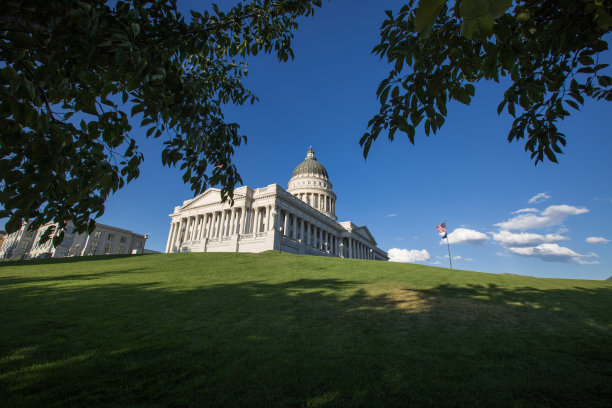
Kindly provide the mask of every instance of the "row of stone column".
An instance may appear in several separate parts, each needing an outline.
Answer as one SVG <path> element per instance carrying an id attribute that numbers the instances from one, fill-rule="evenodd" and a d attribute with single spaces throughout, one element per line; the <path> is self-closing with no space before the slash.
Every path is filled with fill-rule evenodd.
<path id="1" fill-rule="evenodd" d="M 374 249 L 366 243 L 352 237 L 342 238 L 320 226 L 310 222 L 285 209 L 279 209 L 279 228 L 282 228 L 282 235 L 296 240 L 300 240 L 322 251 L 329 251 L 330 254 L 340 256 L 343 251 L 345 253 L 341 256 L 357 259 L 374 259 Z M 342 250 L 340 245 L 342 242 Z"/>
<path id="2" fill-rule="evenodd" d="M 335 215 L 335 200 L 331 196 L 323 194 L 313 193 L 298 193 L 294 195 L 294 196 L 316 209 L 322 212 L 327 212 Z"/>
<path id="3" fill-rule="evenodd" d="M 204 239 L 219 239 L 238 234 L 242 235 L 263 232 L 271 228 L 271 205 L 252 208 L 245 206 L 213 211 L 182 218 L 172 223 L 166 249 L 166 252 L 173 252 L 175 248 L 186 242 L 193 242 L 200 241 Z"/>
<path id="4" fill-rule="evenodd" d="M 349 237 L 343 241 L 344 248 L 343 251 L 345 257 L 357 259 L 374 259 L 374 249 L 366 243 L 360 241 L 360 240 Z"/>
<path id="5" fill-rule="evenodd" d="M 292 213 L 285 209 L 278 209 L 278 215 L 279 224 L 278 226 L 279 230 L 283 236 L 298 240 L 322 251 L 338 256 L 339 254 L 339 239 L 334 233 L 315 223 L 309 221 Z"/>

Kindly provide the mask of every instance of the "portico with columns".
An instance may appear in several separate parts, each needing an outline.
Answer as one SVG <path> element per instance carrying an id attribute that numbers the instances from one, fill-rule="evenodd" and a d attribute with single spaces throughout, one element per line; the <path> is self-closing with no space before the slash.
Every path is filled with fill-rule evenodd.
<path id="1" fill-rule="evenodd" d="M 166 253 L 181 252 L 260 252 L 273 249 L 298 254 L 377 260 L 388 260 L 387 253 L 376 247 L 376 242 L 366 226 L 357 226 L 349 221 L 339 223 L 335 214 L 336 198 L 326 170 L 315 158 L 314 151 L 310 148 L 304 161 L 295 168 L 286 191 L 277 184 L 255 189 L 245 186 L 234 189 L 234 204 L 222 203 L 219 189 L 211 188 L 193 199 L 185 201 L 182 206 L 176 207 L 170 216 L 172 220 L 166 248 Z"/>

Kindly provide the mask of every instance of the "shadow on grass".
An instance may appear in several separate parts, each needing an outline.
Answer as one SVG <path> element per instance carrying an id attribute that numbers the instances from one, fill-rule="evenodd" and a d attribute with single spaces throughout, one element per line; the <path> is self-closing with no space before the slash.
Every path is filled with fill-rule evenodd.
<path id="1" fill-rule="evenodd" d="M 28 284 L 41 284 L 47 282 L 78 281 L 86 281 L 124 274 L 131 274 L 139 272 L 147 272 L 147 268 L 132 268 L 128 269 L 114 270 L 88 273 L 64 275 L 59 276 L 55 275 L 41 277 L 43 276 L 33 276 L 29 277 L 17 276 L 5 276 L 0 278 L 0 287 L 6 287 L 14 285 Z"/>
<path id="2" fill-rule="evenodd" d="M 612 326 L 612 287 L 594 289 L 577 286 L 570 289 L 558 290 L 553 289 L 543 290 L 532 287 L 515 287 L 510 290 L 494 284 L 485 285 L 468 284 L 467 287 L 457 287 L 450 285 L 441 285 L 433 289 L 422 291 L 427 295 L 438 298 L 442 297 L 461 298 L 484 302 L 488 305 L 501 305 L 529 312 L 541 314 L 547 314 L 551 319 L 555 316 L 573 317 L 579 322 L 592 322 L 605 326 Z"/>
<path id="3" fill-rule="evenodd" d="M 0 305 L 2 312 L 0 340 L 0 391 L 7 406 L 148 406 L 323 406 L 604 406 L 611 400 L 612 353 L 609 317 L 612 295 L 611 289 L 542 291 L 532 288 L 509 290 L 492 285 L 461 288 L 443 286 L 423 291 L 404 288 L 377 292 L 354 281 L 338 279 L 303 279 L 277 284 L 250 282 L 217 285 L 175 292 L 153 283 L 95 285 L 95 281 L 77 288 L 57 288 L 42 281 L 37 285 L 18 287 L 0 280 Z M 606 316 L 597 309 L 582 306 L 599 303 L 608 310 Z"/>
<path id="4" fill-rule="evenodd" d="M 154 254 L 141 254 L 137 255 L 127 254 L 118 254 L 116 255 L 103 255 L 81 256 L 58 258 L 35 259 L 23 260 L 4 260 L 0 262 L 0 268 L 4 267 L 21 266 L 36 265 L 59 264 L 99 260 L 107 260 L 125 258 L 140 257 L 150 255 L 156 255 Z"/>

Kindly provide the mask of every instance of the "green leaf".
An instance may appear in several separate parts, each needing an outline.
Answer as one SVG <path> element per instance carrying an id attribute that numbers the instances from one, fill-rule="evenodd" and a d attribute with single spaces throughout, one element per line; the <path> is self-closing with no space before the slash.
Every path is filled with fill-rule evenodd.
<path id="1" fill-rule="evenodd" d="M 469 38 L 484 39 L 488 38 L 493 32 L 493 25 L 495 20 L 503 15 L 510 7 L 512 3 L 511 0 L 462 0 L 460 8 L 460 14 L 462 19 L 461 28 L 461 33 Z"/>
<path id="2" fill-rule="evenodd" d="M 7 234 L 10 234 L 17 231 L 21 228 L 22 224 L 22 220 L 20 218 L 13 215 L 10 219 L 6 222 L 5 227 Z"/>
<path id="3" fill-rule="evenodd" d="M 383 105 L 386 103 L 388 95 L 390 90 L 390 86 L 386 86 L 381 93 L 379 98 L 381 102 Z"/>
<path id="4" fill-rule="evenodd" d="M 475 88 L 474 85 L 470 84 L 466 84 L 465 88 L 469 96 L 474 96 L 475 92 Z"/>
<path id="5" fill-rule="evenodd" d="M 579 105 L 575 102 L 571 100 L 567 99 L 566 98 L 565 102 L 572 107 L 577 110 L 579 110 Z"/>
<path id="6" fill-rule="evenodd" d="M 489 0 L 489 4 L 488 11 L 491 16 L 495 19 L 500 17 L 510 8 L 512 4 L 512 0 Z"/>
<path id="7" fill-rule="evenodd" d="M 395 86 L 392 91 L 391 94 L 392 99 L 396 99 L 399 95 L 399 87 L 397 86 Z"/>
<path id="8" fill-rule="evenodd" d="M 591 56 L 583 53 L 579 58 L 578 60 L 582 65 L 587 66 L 593 65 L 595 61 L 594 60 Z"/>
<path id="9" fill-rule="evenodd" d="M 598 78 L 598 82 L 600 86 L 605 87 L 610 87 L 612 84 L 612 78 L 608 76 L 599 76 Z"/>
<path id="10" fill-rule="evenodd" d="M 493 26 L 494 22 L 494 18 L 489 15 L 484 15 L 469 19 L 463 19 L 461 26 L 461 33 L 468 38 L 481 39 L 483 40 L 489 37 L 492 33 Z"/>
<path id="11" fill-rule="evenodd" d="M 554 153 L 549 147 L 544 148 L 544 152 L 549 160 L 554 163 L 558 163 L 558 161 L 555 154 Z"/>
<path id="12" fill-rule="evenodd" d="M 145 104 L 137 104 L 133 106 L 131 110 L 131 116 L 134 116 L 139 113 L 144 111 L 145 106 L 143 105 Z"/>
<path id="13" fill-rule="evenodd" d="M 456 96 L 455 95 L 455 99 L 462 103 L 466 105 L 469 105 L 471 100 L 469 93 L 469 91 L 465 89 L 460 89 Z"/>
<path id="14" fill-rule="evenodd" d="M 515 106 L 514 102 L 509 102 L 508 105 L 507 110 L 508 108 L 508 113 L 510 113 L 514 118 L 515 114 Z"/>
<path id="15" fill-rule="evenodd" d="M 446 3 L 446 0 L 420 0 L 417 8 L 415 11 L 414 25 L 417 32 L 422 35 L 426 36 L 429 34 L 443 7 Z"/>
<path id="16" fill-rule="evenodd" d="M 27 90 L 30 97 L 30 101 L 31 99 L 32 101 L 36 99 L 36 89 L 33 83 L 29 81 L 30 80 L 24 78 L 22 81 L 22 83 L 25 87 Z"/>
<path id="17" fill-rule="evenodd" d="M 133 34 L 134 37 L 138 36 L 139 32 L 140 32 L 140 28 L 139 24 L 135 23 L 132 23 L 131 26 Z"/>
<path id="18" fill-rule="evenodd" d="M 365 141 L 366 142 L 362 145 L 363 149 L 363 157 L 366 158 L 367 158 L 368 154 L 372 144 L 373 140 L 372 138 L 366 138 Z"/>

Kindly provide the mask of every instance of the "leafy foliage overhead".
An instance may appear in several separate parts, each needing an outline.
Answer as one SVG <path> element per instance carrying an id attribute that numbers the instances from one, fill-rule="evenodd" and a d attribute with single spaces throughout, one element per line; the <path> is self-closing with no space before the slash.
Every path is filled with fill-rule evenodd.
<path id="1" fill-rule="evenodd" d="M 445 0 L 411 0 L 395 15 L 389 10 L 381 28 L 381 41 L 372 51 L 392 64 L 388 77 L 380 83 L 377 93 L 381 110 L 369 121 L 368 130 L 359 140 L 366 158 L 372 144 L 384 130 L 391 141 L 398 130 L 406 134 L 413 145 L 417 127 L 422 124 L 426 136 L 436 132 L 444 123 L 447 113 L 447 103 L 452 100 L 470 104 L 478 82 L 484 80 L 510 82 L 497 109 L 499 115 L 504 109 L 515 119 L 508 134 L 508 142 L 525 138 L 525 147 L 536 164 L 547 159 L 555 163 L 566 142 L 566 136 L 556 127 L 559 121 L 570 115 L 568 108 L 578 110 L 587 98 L 612 101 L 612 78 L 606 74 L 608 65 L 600 62 L 598 57 L 609 48 L 604 38 L 612 26 L 612 2 L 607 0 L 459 0 L 452 2 Z"/>
<path id="2" fill-rule="evenodd" d="M 5 227 L 9 233 L 18 230 L 26 219 L 33 229 L 54 220 L 62 230 L 71 220 L 79 233 L 95 228 L 94 218 L 102 215 L 107 197 L 138 176 L 143 157 L 130 133 L 129 117 L 137 117 L 149 138 L 164 136 L 163 164 L 171 166 L 179 165 L 194 193 L 202 192 L 209 185 L 221 185 L 223 198 L 231 198 L 233 187 L 242 180 L 231 160 L 235 149 L 247 140 L 240 134 L 238 124 L 225 122 L 222 109 L 225 104 L 253 103 L 257 98 L 241 82 L 248 72 L 244 58 L 261 52 L 275 53 L 280 61 L 287 61 L 293 54 L 291 47 L 292 32 L 297 28 L 296 17 L 311 15 L 321 0 L 254 0 L 239 3 L 225 13 L 214 4 L 211 11 L 193 12 L 187 19 L 178 12 L 176 0 L 131 0 L 112 2 L 104 0 L 4 0 L 0 9 L 0 164 L 0 218 L 10 217 Z M 62 231 L 53 238 L 56 245 L 64 238 Z M 50 228 L 44 240 L 54 232 Z"/>

